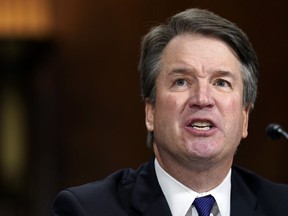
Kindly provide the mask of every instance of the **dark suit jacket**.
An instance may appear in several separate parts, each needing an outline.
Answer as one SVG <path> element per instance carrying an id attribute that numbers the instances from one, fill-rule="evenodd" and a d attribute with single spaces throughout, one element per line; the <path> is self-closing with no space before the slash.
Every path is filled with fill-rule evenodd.
<path id="1" fill-rule="evenodd" d="M 54 205 L 53 212 L 54 216 L 125 216 L 129 215 L 134 216 L 142 215 L 149 216 L 171 216 L 170 209 L 159 185 L 155 172 L 153 159 L 151 161 L 143 165 L 136 170 L 129 169 L 121 170 L 111 175 L 104 180 L 80 186 L 67 189 L 60 192 L 56 198 Z M 239 167 L 232 167 L 232 175 L 231 179 L 232 183 L 231 196 L 231 216 L 288 216 L 288 186 L 273 183 Z"/>

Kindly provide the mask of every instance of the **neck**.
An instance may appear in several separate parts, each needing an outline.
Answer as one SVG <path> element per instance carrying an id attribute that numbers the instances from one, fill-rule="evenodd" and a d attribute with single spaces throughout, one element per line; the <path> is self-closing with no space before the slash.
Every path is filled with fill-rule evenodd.
<path id="1" fill-rule="evenodd" d="M 218 186 L 224 179 L 227 175 L 231 167 L 232 163 L 232 159 L 225 162 L 216 162 L 212 160 L 205 160 L 183 161 L 179 162 L 179 160 L 171 158 L 164 157 L 160 157 L 160 156 L 156 150 L 155 155 L 161 167 L 168 173 L 173 177 L 184 185 L 190 188 L 192 190 L 201 193 L 209 191 Z M 165 160 L 162 159 L 165 158 Z"/>

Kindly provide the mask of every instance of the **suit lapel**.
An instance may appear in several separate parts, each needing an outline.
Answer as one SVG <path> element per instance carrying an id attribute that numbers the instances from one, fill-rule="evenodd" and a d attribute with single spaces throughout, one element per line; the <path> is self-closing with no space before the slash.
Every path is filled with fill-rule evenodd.
<path id="1" fill-rule="evenodd" d="M 249 188 L 245 183 L 245 182 L 239 173 L 234 169 L 232 169 L 231 187 L 231 216 L 241 216 L 245 215 L 254 216 L 263 216 L 265 215 L 257 211 L 257 199 L 250 189 Z"/>
<path id="2" fill-rule="evenodd" d="M 149 208 L 147 208 L 147 211 L 142 215 L 147 216 L 158 216 L 163 215 L 168 216 L 172 216 L 170 209 L 164 196 L 165 195 L 161 196 L 160 196 L 155 200 L 151 204 Z"/>
<path id="3" fill-rule="evenodd" d="M 142 167 L 139 172 L 131 198 L 132 208 L 138 212 L 139 212 L 139 215 L 150 216 L 160 216 L 158 215 L 172 216 L 170 209 L 163 193 L 158 182 L 155 171 L 154 164 L 154 157 L 150 162 Z"/>
<path id="4" fill-rule="evenodd" d="M 154 158 L 152 158 L 148 164 L 143 165 L 137 172 L 137 179 L 133 190 L 131 196 L 131 215 L 154 216 L 164 215 L 167 216 L 172 216 L 170 209 L 163 193 L 158 182 L 155 171 L 154 164 Z M 240 173 L 238 173 L 237 169 L 232 168 L 231 187 L 231 216 L 266 216 L 257 210 L 257 199 L 255 196 L 246 184 Z"/>

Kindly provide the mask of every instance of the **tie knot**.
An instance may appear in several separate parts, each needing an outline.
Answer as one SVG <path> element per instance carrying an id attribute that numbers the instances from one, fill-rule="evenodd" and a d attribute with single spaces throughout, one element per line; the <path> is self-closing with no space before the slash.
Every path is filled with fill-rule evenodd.
<path id="1" fill-rule="evenodd" d="M 211 212 L 213 206 L 215 202 L 214 196 L 208 195 L 207 196 L 196 198 L 193 203 L 199 215 L 200 216 L 209 216 Z"/>

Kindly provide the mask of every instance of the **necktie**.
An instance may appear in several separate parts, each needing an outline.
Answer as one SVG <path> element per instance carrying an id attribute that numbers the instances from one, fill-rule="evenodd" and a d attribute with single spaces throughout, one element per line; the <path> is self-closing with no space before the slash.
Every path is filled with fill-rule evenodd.
<path id="1" fill-rule="evenodd" d="M 200 216 L 209 216 L 213 206 L 215 202 L 215 200 L 213 196 L 209 195 L 208 196 L 196 198 L 193 203 L 199 215 Z"/>

